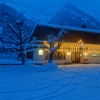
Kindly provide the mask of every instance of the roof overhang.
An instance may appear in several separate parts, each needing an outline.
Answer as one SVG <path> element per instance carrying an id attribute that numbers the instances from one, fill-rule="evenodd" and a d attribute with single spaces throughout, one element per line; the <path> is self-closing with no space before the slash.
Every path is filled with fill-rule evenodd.
<path id="1" fill-rule="evenodd" d="M 39 26 L 43 26 L 55 28 L 64 29 L 76 31 L 80 31 L 87 32 L 96 33 L 100 33 L 100 30 L 96 30 L 92 29 L 82 28 L 69 26 L 58 25 L 50 24 L 38 24 Z"/>

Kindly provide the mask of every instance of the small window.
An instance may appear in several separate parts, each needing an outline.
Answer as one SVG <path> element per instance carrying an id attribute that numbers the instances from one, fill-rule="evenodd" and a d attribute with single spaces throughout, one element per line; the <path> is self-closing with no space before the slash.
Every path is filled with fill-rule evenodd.
<path id="1" fill-rule="evenodd" d="M 27 52 L 26 54 L 26 58 L 29 59 L 33 59 L 33 52 Z"/>

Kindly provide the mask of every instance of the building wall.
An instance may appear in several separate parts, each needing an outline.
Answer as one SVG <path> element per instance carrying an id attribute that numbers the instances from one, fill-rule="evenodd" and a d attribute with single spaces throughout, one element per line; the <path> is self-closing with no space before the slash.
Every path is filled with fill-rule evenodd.
<path id="1" fill-rule="evenodd" d="M 71 58 L 73 52 L 77 52 L 81 54 L 79 55 L 83 57 L 81 57 L 83 61 L 80 61 L 80 64 L 82 62 L 83 64 L 86 60 L 88 63 L 100 63 L 100 45 L 98 44 L 87 44 L 83 43 L 80 49 L 80 45 L 79 45 L 76 43 L 63 43 L 59 50 L 63 52 L 68 53 L 66 54 L 66 58 L 67 62 L 70 62 L 72 60 L 72 56 Z M 67 55 L 69 54 L 70 52 L 70 55 Z"/>
<path id="2" fill-rule="evenodd" d="M 44 49 L 42 48 L 32 48 L 34 49 L 30 49 L 26 51 L 26 54 L 30 52 L 33 52 L 32 57 L 32 58 L 34 58 L 29 60 L 38 61 L 44 61 L 44 57 L 45 59 L 44 54 Z M 26 58 L 29 59 L 29 57 Z"/>
<path id="3" fill-rule="evenodd" d="M 87 44 L 83 43 L 80 48 L 80 45 L 77 43 L 72 43 L 64 42 L 59 49 L 55 52 L 54 57 L 54 61 L 58 63 L 58 64 L 62 64 L 77 63 L 100 63 L 100 45 L 98 44 Z M 34 48 L 36 49 L 32 48 L 34 49 L 27 50 L 27 52 L 33 51 L 33 61 L 41 61 L 47 63 L 48 61 L 48 56 L 47 58 L 48 54 L 49 49 L 48 51 L 48 49 L 40 48 Z M 44 54 L 39 54 L 39 50 L 40 50 L 44 51 L 42 53 Z M 60 52 L 60 58 L 58 55 Z M 47 45 L 49 44 L 44 44 Z"/>
<path id="4" fill-rule="evenodd" d="M 63 59 L 54 60 L 56 59 L 53 60 L 56 61 L 56 62 L 61 64 L 74 63 L 72 61 L 72 57 L 73 53 L 79 54 L 77 55 L 80 56 L 79 60 L 80 58 L 80 62 L 75 62 L 78 63 L 100 63 L 100 45 L 98 44 L 87 44 L 83 43 L 81 46 L 77 43 L 72 43 L 64 42 L 61 46 L 57 51 L 57 52 L 61 52 L 65 54 L 65 59 L 61 60 Z"/>

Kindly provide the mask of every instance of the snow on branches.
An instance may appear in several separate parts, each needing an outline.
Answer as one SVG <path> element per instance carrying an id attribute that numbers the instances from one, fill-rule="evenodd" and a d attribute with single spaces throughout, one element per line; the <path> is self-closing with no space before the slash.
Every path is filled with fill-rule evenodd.
<path id="1" fill-rule="evenodd" d="M 56 37 L 54 34 L 51 34 L 47 36 L 48 40 L 49 45 L 50 43 L 49 54 L 49 62 L 52 62 L 54 52 L 59 48 L 64 40 L 63 38 L 66 33 L 67 35 L 68 31 L 65 29 L 62 29 L 62 31 L 61 29 L 57 35 Z M 57 43 L 56 47 L 55 44 L 55 43 Z"/>
<path id="2" fill-rule="evenodd" d="M 34 27 L 32 31 L 31 32 L 27 30 L 32 29 L 27 25 L 28 21 L 27 23 L 25 19 L 18 19 L 18 21 L 17 19 L 15 23 L 8 22 L 7 26 L 3 27 L 6 28 L 8 30 L 6 34 L 6 38 L 7 36 L 9 40 L 8 42 L 13 44 L 16 46 L 14 48 L 19 52 L 18 55 L 19 53 L 18 58 L 20 58 L 22 62 L 23 65 L 25 63 L 23 62 L 25 59 L 25 53 L 26 49 L 30 44 L 30 43 L 34 41 L 33 36 L 34 30 L 37 25 L 34 25 Z"/>

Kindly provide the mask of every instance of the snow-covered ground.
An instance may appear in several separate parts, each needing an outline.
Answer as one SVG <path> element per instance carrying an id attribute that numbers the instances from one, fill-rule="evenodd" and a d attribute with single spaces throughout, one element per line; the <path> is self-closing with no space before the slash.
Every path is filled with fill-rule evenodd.
<path id="1" fill-rule="evenodd" d="M 21 61 L 17 61 L 16 59 L 8 59 L 4 58 L 6 59 L 0 59 L 0 66 L 2 64 L 6 65 L 11 64 L 9 65 L 18 64 L 22 64 Z"/>
<path id="2" fill-rule="evenodd" d="M 70 65 L 62 66 L 61 64 L 57 70 L 47 70 L 42 67 L 44 66 L 33 66 L 35 67 L 29 66 L 30 67 L 26 66 L 0 66 L 0 100 L 100 100 L 100 65 L 96 65 L 92 64 L 80 65 Z"/>

